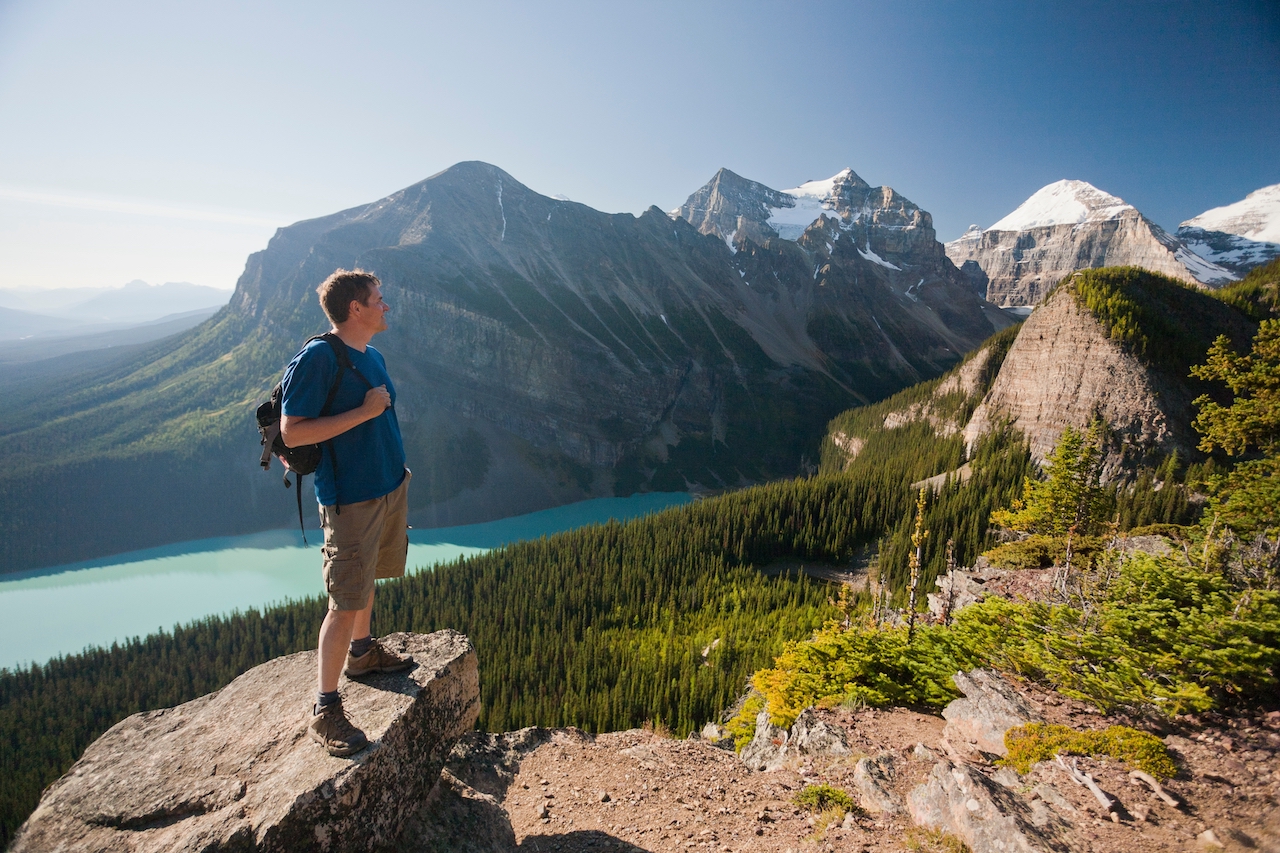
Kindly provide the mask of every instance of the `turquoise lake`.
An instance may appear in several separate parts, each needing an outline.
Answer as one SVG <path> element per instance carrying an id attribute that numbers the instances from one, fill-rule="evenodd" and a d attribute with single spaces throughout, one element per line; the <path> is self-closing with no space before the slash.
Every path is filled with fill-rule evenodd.
<path id="1" fill-rule="evenodd" d="M 308 531 L 309 547 L 304 547 L 299 529 L 182 542 L 91 561 L 5 576 L 0 582 L 0 606 L 7 615 L 0 625 L 0 668 L 10 668 L 154 633 L 205 617 L 318 595 L 323 591 L 320 570 L 320 530 Z M 653 493 L 621 498 L 602 498 L 481 524 L 410 531 L 409 573 L 507 544 L 613 519 L 625 520 L 691 501 L 685 493 Z"/>

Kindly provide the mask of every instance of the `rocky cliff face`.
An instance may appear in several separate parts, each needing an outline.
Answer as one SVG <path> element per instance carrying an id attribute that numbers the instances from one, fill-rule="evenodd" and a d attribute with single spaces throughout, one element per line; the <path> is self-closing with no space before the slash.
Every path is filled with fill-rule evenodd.
<path id="1" fill-rule="evenodd" d="M 986 297 L 993 303 L 1007 307 L 1036 305 L 1061 280 L 1075 270 L 1107 266 L 1137 266 L 1197 285 L 1220 286 L 1239 276 L 1206 260 L 1146 218 L 1132 206 L 1081 181 L 1060 181 L 1037 192 L 1015 211 L 986 230 L 973 226 L 960 238 L 945 245 L 947 256 L 958 266 L 976 262 L 988 279 Z"/>
<path id="2" fill-rule="evenodd" d="M 1177 450 L 1185 457 L 1194 451 L 1199 439 L 1190 425 L 1194 415 L 1191 400 L 1206 389 L 1191 386 L 1184 362 L 1164 362 L 1135 352 L 1134 348 L 1111 336 L 1099 318 L 1082 305 L 1072 281 L 1063 284 L 1022 326 L 991 387 L 963 431 L 971 447 L 979 436 L 1006 420 L 1027 436 L 1033 457 L 1042 462 L 1053 449 L 1065 426 L 1084 428 L 1095 413 L 1103 416 L 1113 433 L 1108 465 L 1110 474 L 1130 462 Z M 1199 361 L 1215 335 L 1223 332 L 1239 343 L 1250 339 L 1252 327 L 1242 315 L 1216 300 L 1154 276 L 1147 283 L 1169 302 L 1170 329 L 1188 338 L 1182 349 L 1192 361 Z"/>
<path id="3" fill-rule="evenodd" d="M 941 372 L 1011 319 L 982 300 L 946 258 L 927 214 L 888 188 L 872 188 L 851 173 L 782 193 L 722 171 L 673 218 L 653 207 L 639 216 L 613 215 L 534 193 L 497 167 L 465 162 L 377 202 L 281 229 L 263 252 L 251 256 L 228 307 L 207 324 L 57 401 L 34 401 L 17 424 L 0 424 L 0 451 L 20 474 L 0 475 L 0 505 L 13 506 L 12 527 L 39 535 L 0 535 L 7 569 L 89 557 L 83 546 L 116 550 L 290 523 L 277 482 L 254 469 L 250 413 L 303 339 L 326 328 L 313 290 L 336 267 L 360 267 L 378 273 L 391 306 L 390 329 L 375 339 L 398 386 L 397 408 L 415 478 L 410 518 L 422 526 L 482 520 L 617 492 L 725 488 L 799 472 L 818 446 L 826 421 L 837 412 Z M 62 496 L 108 489 L 125 500 L 67 505 Z M 75 425 L 81 464 L 59 467 L 70 432 L 53 424 Z M 192 456 L 203 466 L 192 491 Z"/>

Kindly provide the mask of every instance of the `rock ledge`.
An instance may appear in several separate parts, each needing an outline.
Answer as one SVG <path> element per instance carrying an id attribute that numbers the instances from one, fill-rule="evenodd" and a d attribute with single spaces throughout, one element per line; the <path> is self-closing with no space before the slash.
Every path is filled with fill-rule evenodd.
<path id="1" fill-rule="evenodd" d="M 408 672 L 343 683 L 342 692 L 349 717 L 367 732 L 372 746 L 350 758 L 332 758 L 306 735 L 307 712 L 314 691 L 315 651 L 279 658 L 249 670 L 219 691 L 172 708 L 138 714 L 121 721 L 90 746 L 68 773 L 49 788 L 12 843 L 14 853 L 62 850 L 91 851 L 364 851 L 395 842 L 404 822 L 431 789 L 455 741 L 473 727 L 479 712 L 478 668 L 474 648 L 466 637 L 451 630 L 427 635 L 401 633 L 382 638 L 389 648 L 412 655 L 417 665 Z"/>

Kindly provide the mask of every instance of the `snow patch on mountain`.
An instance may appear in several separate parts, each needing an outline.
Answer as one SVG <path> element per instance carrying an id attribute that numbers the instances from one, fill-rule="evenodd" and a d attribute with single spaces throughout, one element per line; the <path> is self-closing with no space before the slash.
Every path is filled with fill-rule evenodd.
<path id="1" fill-rule="evenodd" d="M 889 269 L 900 271 L 901 268 L 887 261 L 882 258 L 870 248 L 870 244 L 868 239 L 866 250 L 856 247 L 858 252 L 861 257 Z"/>
<path id="2" fill-rule="evenodd" d="M 1175 259 L 1185 266 L 1194 278 L 1201 283 L 1209 285 L 1221 285 L 1237 280 L 1237 276 L 1233 275 L 1227 270 L 1208 259 L 1203 258 L 1186 245 L 1179 245 L 1175 252 Z"/>
<path id="3" fill-rule="evenodd" d="M 1035 228 L 1066 224 L 1078 225 L 1118 218 L 1126 211 L 1134 209 L 1122 200 L 1098 189 L 1087 182 L 1075 180 L 1062 180 L 1043 187 L 1011 213 L 990 227 L 986 231 L 1023 231 Z"/>
<path id="4" fill-rule="evenodd" d="M 1258 241 L 1223 232 L 1210 232 L 1197 228 L 1184 227 L 1179 228 L 1177 236 L 1198 256 L 1213 264 L 1222 266 L 1242 274 L 1255 267 L 1263 265 L 1280 256 L 1280 243 Z"/>
<path id="5" fill-rule="evenodd" d="M 806 182 L 798 187 L 780 191 L 796 200 L 792 206 L 768 207 L 770 213 L 766 223 L 784 239 L 797 240 L 807 227 L 824 215 L 834 218 L 844 227 L 843 219 L 836 206 L 836 187 L 854 173 L 847 168 L 830 178 Z"/>
<path id="6" fill-rule="evenodd" d="M 1207 231 L 1216 231 L 1234 235 L 1261 242 L 1280 243 L 1280 183 L 1259 189 L 1247 195 L 1245 199 L 1228 205 L 1211 209 L 1181 224 L 1180 228 L 1197 228 Z"/>

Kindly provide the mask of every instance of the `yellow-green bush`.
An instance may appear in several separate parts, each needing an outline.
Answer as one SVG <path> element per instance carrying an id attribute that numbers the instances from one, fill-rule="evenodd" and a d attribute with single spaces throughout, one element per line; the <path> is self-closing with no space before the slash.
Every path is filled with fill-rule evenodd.
<path id="1" fill-rule="evenodd" d="M 733 737 L 736 750 L 740 751 L 753 739 L 757 716 L 765 707 L 764 696 L 754 692 L 745 699 L 737 713 L 726 724 L 725 728 L 728 734 Z"/>
<path id="2" fill-rule="evenodd" d="M 811 813 L 819 813 L 834 809 L 847 813 L 857 811 L 858 807 L 852 798 L 846 791 L 823 784 L 817 785 L 808 785 L 795 795 L 793 802 Z"/>
<path id="3" fill-rule="evenodd" d="M 1024 773 L 1029 772 L 1037 762 L 1050 760 L 1059 753 L 1072 754 L 1090 757 L 1104 755 L 1120 760 L 1159 779 L 1167 779 L 1176 774 L 1176 767 L 1163 742 L 1154 735 L 1124 726 L 1114 725 L 1102 730 L 1077 731 L 1062 725 L 1031 723 L 1011 728 L 1005 735 L 1005 744 L 1009 751 L 1008 756 L 998 762 Z"/>
<path id="4" fill-rule="evenodd" d="M 751 682 L 764 697 L 774 725 L 789 726 L 801 710 L 831 696 L 875 706 L 897 705 L 941 707 L 958 695 L 950 677 L 957 671 L 984 665 L 1041 682 L 1068 696 L 1088 701 L 1105 710 L 1120 706 L 1148 706 L 1172 715 L 1271 696 L 1280 684 L 1280 592 L 1235 589 L 1223 575 L 1186 565 L 1180 558 L 1135 554 L 1119 565 L 1118 574 L 1090 615 L 1073 606 L 990 598 L 960 610 L 951 626 L 925 625 L 909 641 L 906 629 L 857 625 L 846 631 L 829 625 L 807 641 L 787 644 L 771 668 L 757 671 Z"/>

